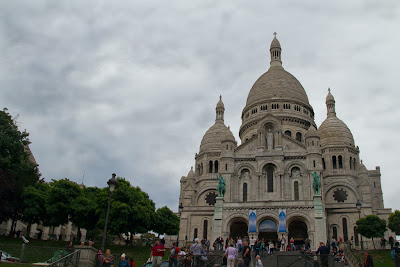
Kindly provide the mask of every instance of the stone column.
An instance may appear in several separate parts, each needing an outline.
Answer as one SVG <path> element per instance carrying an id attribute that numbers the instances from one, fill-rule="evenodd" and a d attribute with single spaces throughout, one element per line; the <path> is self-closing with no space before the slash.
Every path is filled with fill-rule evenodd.
<path id="1" fill-rule="evenodd" d="M 326 226 L 326 218 L 322 201 L 322 199 L 321 195 L 314 195 L 314 221 L 315 227 L 314 231 L 315 235 L 314 234 L 314 239 L 311 245 L 313 250 L 317 248 L 318 248 L 320 242 L 322 242 L 326 243 L 327 239 Z"/>
<path id="2" fill-rule="evenodd" d="M 222 217 L 223 205 L 224 201 L 223 197 L 219 196 L 217 196 L 216 199 L 216 203 L 214 209 L 214 214 L 212 220 L 212 239 L 210 240 L 215 240 L 220 236 L 222 236 Z"/>
<path id="3" fill-rule="evenodd" d="M 91 246 L 85 246 L 87 245 L 82 246 L 78 245 L 80 246 L 74 246 L 75 250 L 80 250 L 80 255 L 79 266 L 82 267 L 92 267 L 96 265 L 96 263 L 97 249 Z"/>

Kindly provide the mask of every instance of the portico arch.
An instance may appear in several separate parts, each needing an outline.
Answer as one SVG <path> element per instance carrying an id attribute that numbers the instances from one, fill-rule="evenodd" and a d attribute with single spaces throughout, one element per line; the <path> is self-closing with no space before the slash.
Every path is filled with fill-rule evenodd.
<path id="1" fill-rule="evenodd" d="M 300 246 L 304 244 L 306 239 L 308 238 L 308 232 L 310 231 L 310 227 L 309 222 L 306 218 L 302 216 L 296 215 L 297 216 L 292 216 L 287 219 L 288 233 L 288 238 L 289 240 L 293 237 L 296 246 Z"/>
<path id="2" fill-rule="evenodd" d="M 264 216 L 266 217 L 262 217 L 262 219 L 258 221 L 257 226 L 257 227 L 259 234 L 259 239 L 264 239 L 267 243 L 267 241 L 271 241 L 275 242 L 277 240 L 278 236 L 278 222 L 275 218 L 268 216 Z"/>
<path id="3" fill-rule="evenodd" d="M 229 221 L 228 226 L 229 232 L 229 236 L 234 238 L 248 236 L 248 220 L 242 217 L 235 217 Z"/>

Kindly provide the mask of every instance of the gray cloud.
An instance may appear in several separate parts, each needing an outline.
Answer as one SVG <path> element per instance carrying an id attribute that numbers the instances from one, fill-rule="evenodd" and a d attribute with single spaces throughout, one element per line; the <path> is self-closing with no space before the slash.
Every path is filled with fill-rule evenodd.
<path id="1" fill-rule="evenodd" d="M 396 179 L 396 161 L 400 146 L 395 140 L 398 135 L 400 114 L 396 106 L 400 94 L 396 87 L 400 61 L 399 38 L 395 27 L 400 24 L 399 1 L 386 1 L 384 5 L 377 1 L 343 1 L 327 3 L 245 1 L 173 1 L 163 2 L 145 1 L 1 1 L 0 6 L 0 105 L 19 115 L 20 126 L 31 132 L 32 150 L 46 179 L 67 177 L 81 183 L 84 171 L 86 185 L 105 186 L 113 171 L 149 193 L 158 206 L 166 205 L 177 211 L 180 177 L 189 171 L 203 135 L 214 122 L 214 107 L 222 93 L 226 109 L 225 122 L 230 125 L 237 139 L 241 113 L 252 85 L 269 67 L 269 45 L 276 30 L 283 49 L 283 66 L 302 83 L 316 112 L 316 121 L 319 126 L 326 116 L 325 101 L 327 87 L 331 87 L 337 102 L 337 114 L 351 129 L 366 166 L 371 169 L 380 164 L 386 206 L 400 209 L 396 197 L 400 189 Z"/>

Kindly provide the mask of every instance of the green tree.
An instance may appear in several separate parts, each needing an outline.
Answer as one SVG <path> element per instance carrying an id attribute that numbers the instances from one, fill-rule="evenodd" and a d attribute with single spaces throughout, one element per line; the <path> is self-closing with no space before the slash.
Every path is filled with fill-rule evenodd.
<path id="1" fill-rule="evenodd" d="M 93 230 L 96 226 L 97 220 L 98 222 L 99 217 L 96 213 L 96 199 L 98 195 L 101 191 L 98 187 L 84 187 L 81 194 L 71 201 L 71 210 L 70 219 L 72 223 L 78 227 L 78 234 L 77 238 L 79 242 L 81 238 L 81 227 L 89 231 Z"/>
<path id="2" fill-rule="evenodd" d="M 83 195 L 82 190 L 77 183 L 76 183 L 66 178 L 59 180 L 53 180 L 49 184 L 50 188 L 46 200 L 46 208 L 48 216 L 49 216 L 46 224 L 50 226 L 56 226 L 63 225 L 69 222 L 69 220 L 74 220 L 73 216 L 74 214 L 74 204 L 76 204 L 77 198 Z"/>
<path id="3" fill-rule="evenodd" d="M 179 231 L 179 217 L 172 212 L 167 206 L 165 206 L 156 210 L 153 228 L 153 231 L 161 235 L 165 234 L 170 235 L 177 235 Z"/>
<path id="4" fill-rule="evenodd" d="M 155 211 L 155 204 L 149 197 L 147 193 L 143 192 L 139 187 L 134 187 L 127 181 L 123 178 L 117 177 L 118 185 L 114 192 L 113 192 L 109 218 L 108 229 L 112 234 L 119 234 L 123 233 L 128 234 L 145 233 L 151 230 Z M 97 199 L 97 213 L 99 216 L 98 227 L 103 228 L 104 226 L 109 194 L 109 188 L 107 187 L 102 189 Z"/>
<path id="5" fill-rule="evenodd" d="M 45 221 L 47 217 L 47 213 L 45 207 L 45 203 L 47 194 L 49 189 L 49 185 L 43 180 L 39 180 L 34 186 L 28 186 L 23 189 L 22 197 L 22 219 L 27 225 L 27 234 L 29 237 L 31 225 L 35 223 L 39 224 L 40 223 Z"/>
<path id="6" fill-rule="evenodd" d="M 0 113 L 0 184 L 2 185 L 0 188 L 0 222 L 11 218 L 14 222 L 18 219 L 21 219 L 22 213 L 21 197 L 25 186 L 32 186 L 39 180 L 40 176 L 38 166 L 35 162 L 30 152 L 28 145 L 30 144 L 29 135 L 25 130 L 21 131 L 19 130 L 16 122 L 9 113 L 7 109 L 3 109 Z M 14 223 L 12 225 L 11 232 L 14 230 Z"/>
<path id="7" fill-rule="evenodd" d="M 400 212 L 399 210 L 395 210 L 395 212 L 391 213 L 390 214 L 388 220 L 388 226 L 391 231 L 395 232 L 396 235 L 400 235 Z"/>
<path id="8" fill-rule="evenodd" d="M 382 237 L 386 231 L 387 230 L 386 225 L 386 221 L 382 219 L 375 215 L 369 215 L 365 217 L 360 219 L 356 222 L 357 226 L 357 232 L 364 236 L 368 238 L 372 238 L 372 242 L 374 238 L 375 237 Z M 375 249 L 375 245 L 374 243 L 374 247 Z"/>

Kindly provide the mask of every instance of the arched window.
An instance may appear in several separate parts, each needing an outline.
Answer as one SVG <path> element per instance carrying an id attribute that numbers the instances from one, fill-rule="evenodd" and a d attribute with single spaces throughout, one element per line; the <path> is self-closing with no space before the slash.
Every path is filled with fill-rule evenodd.
<path id="1" fill-rule="evenodd" d="M 203 163 L 201 163 L 200 171 L 201 170 L 200 172 L 202 176 L 203 173 Z"/>
<path id="2" fill-rule="evenodd" d="M 343 230 L 343 234 L 345 243 L 347 240 L 348 242 L 348 233 L 347 224 L 347 220 L 346 218 L 342 218 Z"/>
<path id="3" fill-rule="evenodd" d="M 229 145 L 226 145 L 226 150 L 229 150 Z"/>
<path id="4" fill-rule="evenodd" d="M 332 227 L 333 236 L 337 241 L 337 227 L 335 226 Z"/>
<path id="5" fill-rule="evenodd" d="M 204 220 L 203 227 L 203 239 L 207 239 L 208 229 L 208 220 Z"/>
<path id="6" fill-rule="evenodd" d="M 323 169 L 326 170 L 326 167 L 325 160 L 323 157 L 322 160 Z"/>
<path id="7" fill-rule="evenodd" d="M 355 245 L 358 246 L 359 246 L 359 238 L 357 230 L 357 228 L 355 225 L 354 230 L 354 235 Z"/>
<path id="8" fill-rule="evenodd" d="M 338 157 L 339 165 L 339 169 L 342 169 L 343 167 L 343 162 L 342 157 L 340 154 Z"/>
<path id="9" fill-rule="evenodd" d="M 214 172 L 217 173 L 218 173 L 218 166 L 219 168 L 218 164 L 219 166 L 217 159 L 214 164 Z"/>
<path id="10" fill-rule="evenodd" d="M 354 157 L 353 162 L 353 168 L 355 171 L 356 167 L 356 160 Z"/>
<path id="11" fill-rule="evenodd" d="M 225 167 L 225 171 L 229 170 L 228 169 L 228 164 L 226 164 Z"/>
<path id="12" fill-rule="evenodd" d="M 268 167 L 266 171 L 267 173 L 267 192 L 273 192 L 273 181 L 274 169 L 272 167 Z"/>
<path id="13" fill-rule="evenodd" d="M 292 135 L 291 131 L 287 130 L 283 133 L 286 135 L 291 137 Z"/>
<path id="14" fill-rule="evenodd" d="M 300 142 L 302 142 L 302 134 L 299 132 L 297 132 L 296 135 L 296 140 Z"/>
<path id="15" fill-rule="evenodd" d="M 351 156 L 349 161 L 350 169 L 352 169 L 352 158 Z"/>
<path id="16" fill-rule="evenodd" d="M 211 161 L 209 161 L 209 173 L 212 173 L 213 169 L 213 162 Z"/>
<path id="17" fill-rule="evenodd" d="M 316 163 L 314 159 L 313 161 L 313 167 L 315 168 L 316 167 Z"/>
<path id="18" fill-rule="evenodd" d="M 299 186 L 297 181 L 295 181 L 294 184 L 294 196 L 295 200 L 299 200 Z"/>
<path id="19" fill-rule="evenodd" d="M 194 238 L 197 238 L 198 236 L 198 230 L 196 227 L 194 230 Z"/>
<path id="20" fill-rule="evenodd" d="M 247 183 L 244 183 L 243 186 L 243 202 L 246 202 L 247 200 Z"/>
<path id="21" fill-rule="evenodd" d="M 337 169 L 337 167 L 336 156 L 332 156 L 332 159 L 333 169 Z"/>

